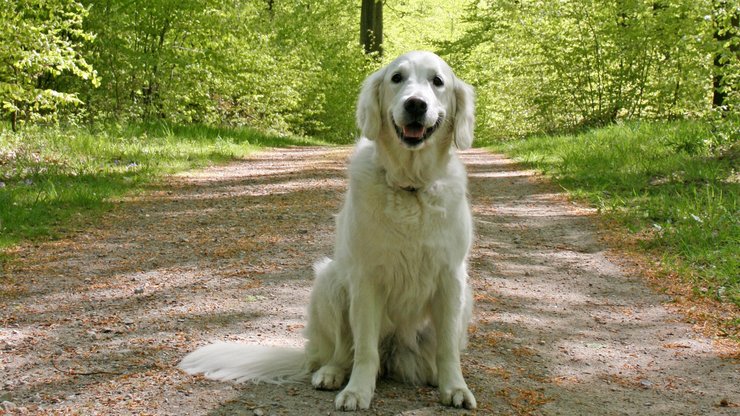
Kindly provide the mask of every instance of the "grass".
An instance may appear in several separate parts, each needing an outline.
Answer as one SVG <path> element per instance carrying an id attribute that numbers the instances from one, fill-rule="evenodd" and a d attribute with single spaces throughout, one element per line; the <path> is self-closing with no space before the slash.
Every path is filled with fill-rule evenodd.
<path id="1" fill-rule="evenodd" d="M 510 154 L 516 159 L 551 176 L 573 196 L 585 199 L 637 237 L 644 249 L 660 256 L 663 274 L 676 274 L 691 284 L 695 293 L 740 306 L 740 174 L 737 170 L 740 165 L 738 124 L 729 123 L 721 131 L 704 122 L 677 121 L 621 124 L 575 134 L 540 136 L 493 145 L 494 149 Z"/>
<path id="2" fill-rule="evenodd" d="M 88 220 L 109 209 L 115 197 L 141 190 L 146 185 L 162 175 L 240 158 L 262 147 L 277 147 L 296 145 L 325 144 L 318 140 L 266 135 L 255 130 L 212 127 L 199 125 L 179 126 L 164 124 L 150 124 L 123 127 L 111 126 L 88 129 L 83 128 L 29 127 L 17 133 L 4 129 L 0 131 L 0 251 L 22 241 L 57 237 L 74 228 L 79 221 Z"/>

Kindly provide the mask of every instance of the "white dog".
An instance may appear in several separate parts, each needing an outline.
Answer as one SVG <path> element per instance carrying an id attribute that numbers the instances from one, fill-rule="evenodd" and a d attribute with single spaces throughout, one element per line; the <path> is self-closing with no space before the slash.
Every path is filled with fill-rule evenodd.
<path id="1" fill-rule="evenodd" d="M 349 168 L 349 190 L 337 219 L 334 257 L 318 263 L 305 334 L 307 341 L 305 351 L 222 343 L 201 348 L 184 358 L 179 367 L 190 373 L 205 373 L 206 377 L 222 380 L 277 382 L 311 376 L 312 383 L 317 389 L 337 390 L 349 380 L 334 402 L 338 410 L 368 409 L 379 374 L 418 384 L 438 385 L 442 404 L 473 409 L 477 404 L 463 377 L 459 357 L 467 339 L 467 325 L 472 315 L 472 295 L 467 282 L 466 259 L 472 241 L 472 220 L 466 194 L 466 173 L 453 148 L 466 149 L 472 144 L 474 117 L 473 88 L 457 78 L 443 60 L 431 52 L 413 52 L 404 54 L 366 79 L 358 100 L 357 121 L 362 134 Z"/>

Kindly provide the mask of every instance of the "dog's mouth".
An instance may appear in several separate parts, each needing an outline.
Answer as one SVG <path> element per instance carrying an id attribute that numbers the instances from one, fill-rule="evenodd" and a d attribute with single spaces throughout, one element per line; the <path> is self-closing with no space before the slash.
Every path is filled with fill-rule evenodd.
<path id="1" fill-rule="evenodd" d="M 412 122 L 403 126 L 399 126 L 394 122 L 395 129 L 399 138 L 403 143 L 412 148 L 419 146 L 433 134 L 442 122 L 442 117 L 439 117 L 433 126 L 427 127 L 417 121 Z"/>

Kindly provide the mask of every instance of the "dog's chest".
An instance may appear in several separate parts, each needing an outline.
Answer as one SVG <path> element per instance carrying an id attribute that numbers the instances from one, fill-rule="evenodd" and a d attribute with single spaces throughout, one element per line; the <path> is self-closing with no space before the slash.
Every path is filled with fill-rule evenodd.
<path id="1" fill-rule="evenodd" d="M 382 222 L 406 231 L 421 234 L 438 231 L 445 226 L 449 205 L 445 199 L 441 186 L 434 186 L 429 189 L 423 190 L 394 189 L 387 192 L 385 197 Z"/>
<path id="2" fill-rule="evenodd" d="M 408 286 L 418 286 L 426 284 L 423 280 L 436 275 L 442 270 L 462 260 L 468 238 L 467 227 L 462 226 L 460 215 L 464 210 L 458 205 L 462 202 L 449 199 L 450 190 L 439 186 L 423 191 L 412 192 L 401 190 L 387 194 L 384 207 L 377 215 L 376 221 L 370 225 L 376 236 L 372 250 L 391 273 L 392 277 L 390 284 L 401 285 L 397 289 L 404 290 Z"/>
<path id="3" fill-rule="evenodd" d="M 347 241 L 356 257 L 370 262 L 377 261 L 388 263 L 397 259 L 407 264 L 406 268 L 413 268 L 420 264 L 427 264 L 439 261 L 446 263 L 460 261 L 464 255 L 470 236 L 469 214 L 465 197 L 464 188 L 453 183 L 438 182 L 423 190 L 410 191 L 402 189 L 381 188 L 380 192 L 357 193 L 352 207 L 345 207 L 341 228 L 348 230 Z"/>

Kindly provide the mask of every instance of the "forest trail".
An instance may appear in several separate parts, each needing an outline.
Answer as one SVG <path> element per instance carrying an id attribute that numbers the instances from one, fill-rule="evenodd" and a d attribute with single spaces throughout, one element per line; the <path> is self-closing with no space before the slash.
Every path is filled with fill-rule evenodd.
<path id="1" fill-rule="evenodd" d="M 333 414 L 333 392 L 316 391 L 309 385 L 233 385 L 189 376 L 174 369 L 180 358 L 197 346 L 218 339 L 299 347 L 314 261 L 332 252 L 333 216 L 339 208 L 346 184 L 345 169 L 349 148 L 290 148 L 267 151 L 243 161 L 169 177 L 143 194 L 127 198 L 95 225 L 59 241 L 21 246 L 0 280 L 0 398 L 6 413 L 17 414 L 318 415 Z M 463 370 L 480 406 L 477 414 L 530 415 L 738 415 L 740 402 L 740 368 L 737 362 L 721 357 L 710 342 L 663 305 L 670 299 L 653 291 L 614 260 L 598 238 L 592 211 L 569 202 L 553 185 L 500 156 L 473 149 L 462 153 L 467 166 L 477 235 L 469 266 L 477 303 L 469 348 L 463 358 Z M 472 414 L 438 407 L 436 389 L 380 381 L 371 410 L 359 414 L 396 415 Z"/>

